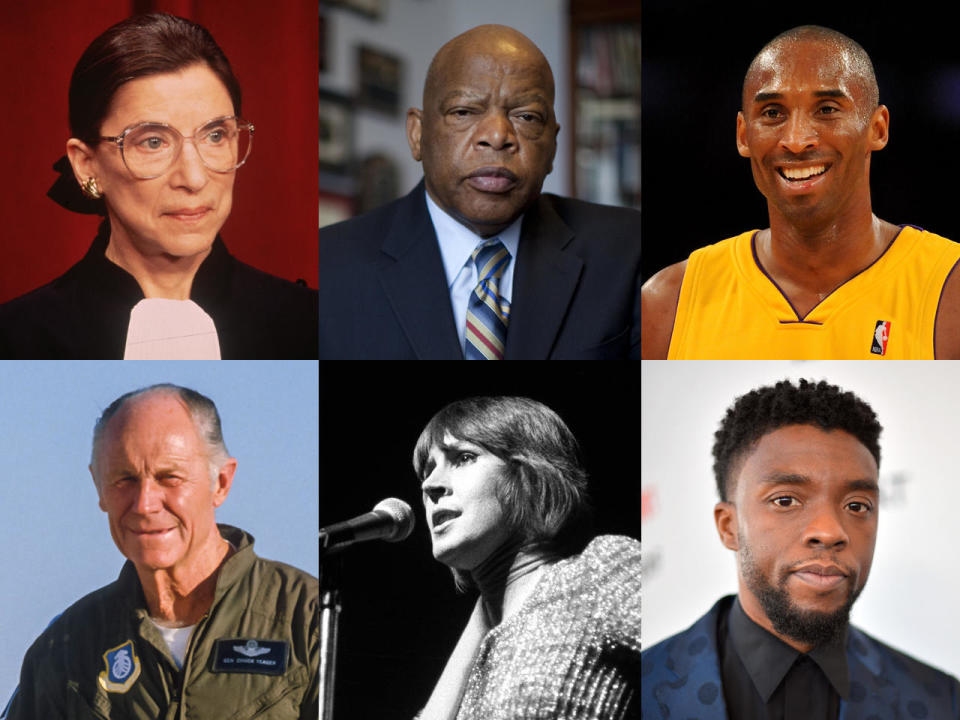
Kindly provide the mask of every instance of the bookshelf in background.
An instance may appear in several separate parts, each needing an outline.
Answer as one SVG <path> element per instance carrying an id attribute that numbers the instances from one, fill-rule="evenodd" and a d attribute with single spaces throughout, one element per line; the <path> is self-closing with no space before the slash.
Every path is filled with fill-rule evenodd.
<path id="1" fill-rule="evenodd" d="M 571 194 L 581 200 L 640 208 L 640 0 L 570 0 L 571 111 L 569 140 L 572 144 Z"/>

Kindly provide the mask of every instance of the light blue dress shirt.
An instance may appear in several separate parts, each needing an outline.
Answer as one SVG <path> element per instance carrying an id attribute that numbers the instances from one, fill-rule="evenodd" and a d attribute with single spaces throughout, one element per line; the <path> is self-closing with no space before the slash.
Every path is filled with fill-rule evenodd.
<path id="1" fill-rule="evenodd" d="M 477 270 L 470 256 L 477 247 L 492 238 L 481 238 L 448 214 L 433 201 L 428 192 L 425 192 L 427 206 L 438 240 L 461 348 L 465 346 L 465 334 L 466 316 L 469 298 L 479 281 Z M 504 270 L 499 286 L 500 296 L 512 302 L 512 284 L 518 249 L 523 215 L 497 236 L 510 253 L 511 259 Z"/>

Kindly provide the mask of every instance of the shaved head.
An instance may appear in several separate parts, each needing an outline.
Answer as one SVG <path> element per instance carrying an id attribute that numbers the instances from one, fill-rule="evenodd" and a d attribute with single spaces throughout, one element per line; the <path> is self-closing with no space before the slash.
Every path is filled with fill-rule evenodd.
<path id="1" fill-rule="evenodd" d="M 746 108 L 752 99 L 748 95 L 750 88 L 764 72 L 783 63 L 784 57 L 790 55 L 800 43 L 815 42 L 825 46 L 824 65 L 840 64 L 845 74 L 856 79 L 863 89 L 863 105 L 860 109 L 862 115 L 868 116 L 879 106 L 879 92 L 874 70 L 870 57 L 861 45 L 842 33 L 822 26 L 806 25 L 790 29 L 773 38 L 754 58 L 745 76 L 743 87 L 742 107 Z"/>
<path id="2" fill-rule="evenodd" d="M 554 80 L 550 66 L 546 58 L 539 49 L 527 36 L 508 26 L 493 24 L 487 24 L 475 27 L 453 38 L 439 49 L 429 67 L 424 85 L 423 100 L 424 108 L 440 100 L 440 96 L 445 88 L 449 71 L 457 68 L 467 57 L 480 54 L 496 57 L 510 57 L 525 54 L 527 62 L 533 61 L 541 65 L 549 81 L 547 86 L 551 107 L 554 100 Z"/>
<path id="3" fill-rule="evenodd" d="M 551 171 L 559 129 L 554 112 L 555 81 L 547 59 L 531 40 L 513 28 L 500 25 L 480 25 L 452 39 L 440 48 L 430 65 L 424 84 L 423 108 L 409 108 L 407 115 L 407 136 L 413 158 L 423 164 L 426 193 L 442 210 L 480 237 L 489 238 L 510 226 L 538 199 L 544 178 Z"/>

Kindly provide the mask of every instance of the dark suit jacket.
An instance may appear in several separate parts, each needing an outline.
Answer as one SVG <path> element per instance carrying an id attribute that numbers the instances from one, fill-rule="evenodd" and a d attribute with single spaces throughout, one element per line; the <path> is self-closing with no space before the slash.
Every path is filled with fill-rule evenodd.
<path id="1" fill-rule="evenodd" d="M 851 626 L 848 634 L 847 655 L 851 684 L 851 699 L 847 701 L 841 698 L 839 720 L 887 720 L 915 718 L 954 720 L 960 717 L 960 686 L 957 679 L 918 661 L 882 643 Z M 643 720 L 674 718 L 706 720 L 727 720 L 717 648 L 717 625 L 719 613 L 727 611 L 735 596 L 727 596 L 718 601 L 709 612 L 685 631 L 663 641 L 641 653 L 641 704 Z"/>
<path id="2" fill-rule="evenodd" d="M 525 213 L 514 273 L 510 323 L 505 350 L 505 359 L 594 359 L 639 358 L 640 316 L 640 244 L 639 211 L 610 207 L 545 194 Z M 423 180 L 409 195 L 358 217 L 320 230 L 320 359 L 463 359 L 439 247 L 426 204 Z"/>

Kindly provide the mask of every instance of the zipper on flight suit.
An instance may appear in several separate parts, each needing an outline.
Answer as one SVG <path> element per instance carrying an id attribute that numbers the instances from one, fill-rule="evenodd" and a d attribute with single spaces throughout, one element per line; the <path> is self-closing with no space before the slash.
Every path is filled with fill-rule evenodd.
<path id="1" fill-rule="evenodd" d="M 165 720 L 184 720 L 183 701 L 183 692 L 186 681 L 188 667 L 192 658 L 192 653 L 196 638 L 202 626 L 209 616 L 207 612 L 199 620 L 191 635 L 184 658 L 184 665 L 181 671 L 180 681 L 175 691 L 177 695 L 173 698 L 176 703 L 176 709 L 173 713 L 173 704 L 168 710 Z M 286 687 L 279 689 L 279 694 L 269 700 L 268 704 L 256 711 L 254 715 L 249 715 L 249 720 L 254 720 L 268 712 L 292 693 L 299 689 L 308 682 L 308 678 L 300 678 L 298 682 L 294 683 L 287 682 Z M 285 676 L 281 676 L 276 679 L 279 681 Z"/>
<path id="2" fill-rule="evenodd" d="M 193 649 L 196 638 L 209 615 L 208 611 L 199 620 L 191 633 L 184 657 L 184 663 L 182 668 L 180 668 L 180 676 L 179 681 L 175 689 L 175 695 L 173 699 L 176 704 L 174 714 L 169 709 L 167 715 L 167 720 L 183 720 L 183 703 L 184 689 L 188 671 L 191 662 Z M 171 706 L 172 711 L 175 706 Z"/>

